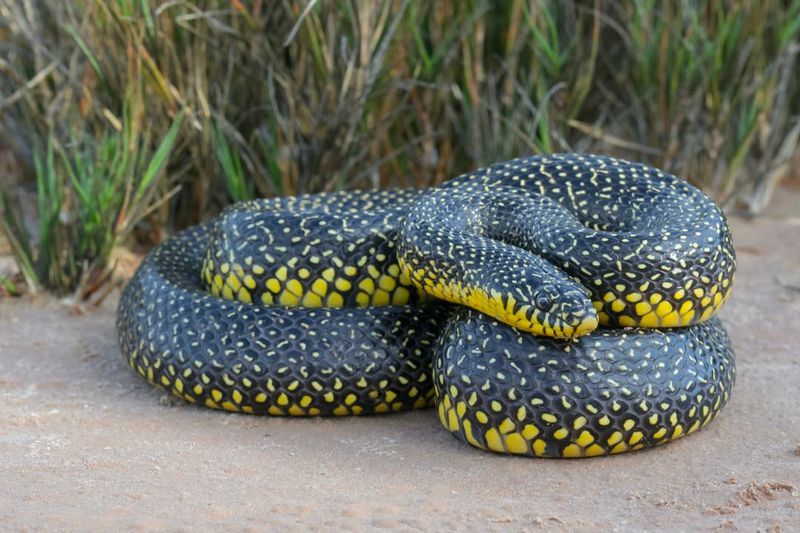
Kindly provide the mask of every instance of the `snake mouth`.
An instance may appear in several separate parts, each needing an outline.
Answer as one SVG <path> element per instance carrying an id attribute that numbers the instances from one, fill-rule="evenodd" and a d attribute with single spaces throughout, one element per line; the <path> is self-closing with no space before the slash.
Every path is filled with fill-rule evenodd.
<path id="1" fill-rule="evenodd" d="M 593 331 L 599 326 L 599 320 L 596 309 L 587 301 L 581 301 L 571 304 L 554 305 L 549 311 L 542 311 L 538 309 L 530 309 L 527 315 L 526 324 L 517 324 L 516 327 L 536 334 L 565 339 L 580 337 Z"/>
<path id="2" fill-rule="evenodd" d="M 553 337 L 560 338 L 570 339 L 579 337 L 587 334 L 593 331 L 598 327 L 599 321 L 596 313 L 592 313 L 592 315 L 584 318 L 577 322 L 569 323 L 561 319 L 557 319 L 556 325 L 552 327 L 554 331 Z"/>
<path id="3" fill-rule="evenodd" d="M 599 324 L 599 320 L 597 315 L 595 312 L 593 315 L 585 318 L 579 322 L 572 332 L 572 336 L 571 334 L 570 337 L 574 338 L 582 336 L 587 334 L 593 331 L 597 328 Z"/>

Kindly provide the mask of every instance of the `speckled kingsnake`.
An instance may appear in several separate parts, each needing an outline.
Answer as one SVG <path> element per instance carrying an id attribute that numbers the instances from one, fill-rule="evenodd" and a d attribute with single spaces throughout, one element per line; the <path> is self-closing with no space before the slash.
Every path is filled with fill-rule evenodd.
<path id="1" fill-rule="evenodd" d="M 431 190 L 328 193 L 248 202 L 227 208 L 217 221 L 176 234 L 148 255 L 122 294 L 117 323 L 122 352 L 131 366 L 151 382 L 192 403 L 246 413 L 285 415 L 337 415 L 388 412 L 436 404 L 442 424 L 463 440 L 483 449 L 539 456 L 571 457 L 617 453 L 670 441 L 706 425 L 727 402 L 734 379 L 733 353 L 727 334 L 714 315 L 730 294 L 736 260 L 723 213 L 702 193 L 681 180 L 656 169 L 611 158 L 572 154 L 523 158 L 479 169 Z M 429 294 L 470 307 L 462 307 L 431 298 Z"/>

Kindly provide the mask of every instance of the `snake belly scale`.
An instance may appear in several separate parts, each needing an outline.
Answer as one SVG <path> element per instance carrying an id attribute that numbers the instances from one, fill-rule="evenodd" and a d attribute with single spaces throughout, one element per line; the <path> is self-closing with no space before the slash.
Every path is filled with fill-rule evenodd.
<path id="1" fill-rule="evenodd" d="M 246 202 L 227 208 L 216 221 L 189 229 L 162 243 L 147 256 L 122 294 L 117 323 L 120 346 L 129 365 L 150 382 L 192 403 L 244 413 L 297 416 L 374 414 L 436 405 L 442 425 L 470 445 L 493 451 L 542 457 L 583 457 L 634 450 L 674 440 L 707 425 L 728 401 L 735 376 L 732 345 L 716 313 L 730 295 L 736 262 L 725 217 L 710 199 L 678 178 L 643 165 L 600 156 L 565 154 L 517 159 L 480 169 L 429 190 L 331 193 Z"/>

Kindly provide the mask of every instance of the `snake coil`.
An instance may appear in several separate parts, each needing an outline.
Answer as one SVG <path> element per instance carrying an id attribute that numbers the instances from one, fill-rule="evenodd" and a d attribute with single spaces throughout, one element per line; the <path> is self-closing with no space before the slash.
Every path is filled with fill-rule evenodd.
<path id="1" fill-rule="evenodd" d="M 231 206 L 215 221 L 189 229 L 165 241 L 145 258 L 120 299 L 117 326 L 122 353 L 132 368 L 152 383 L 192 403 L 244 413 L 300 416 L 373 414 L 436 405 L 443 426 L 474 447 L 500 452 L 545 457 L 581 457 L 635 450 L 674 440 L 709 424 L 728 400 L 735 376 L 732 345 L 716 314 L 731 293 L 736 259 L 724 214 L 707 196 L 677 177 L 643 165 L 601 156 L 563 154 L 511 160 L 465 174 L 435 189 L 329 193 L 253 201 Z"/>

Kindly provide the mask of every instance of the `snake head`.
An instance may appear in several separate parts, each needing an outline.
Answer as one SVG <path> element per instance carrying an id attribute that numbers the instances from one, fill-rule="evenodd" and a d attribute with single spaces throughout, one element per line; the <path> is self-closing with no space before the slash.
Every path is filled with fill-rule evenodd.
<path id="1" fill-rule="evenodd" d="M 598 319 L 597 312 L 592 304 L 587 291 L 583 286 L 566 277 L 562 279 L 558 279 L 530 286 L 532 306 L 526 312 L 526 322 L 516 326 L 520 329 L 524 329 L 536 333 L 540 330 L 545 335 L 562 338 L 572 338 L 584 335 L 594 330 L 598 325 Z"/>
<path id="2" fill-rule="evenodd" d="M 479 282 L 475 284 L 479 289 L 473 292 L 473 297 L 458 301 L 519 329 L 539 335 L 561 338 L 575 338 L 593 331 L 598 325 L 598 314 L 591 301 L 588 290 L 565 273 L 540 257 L 527 253 L 526 262 L 497 262 L 490 268 L 484 268 Z"/>

